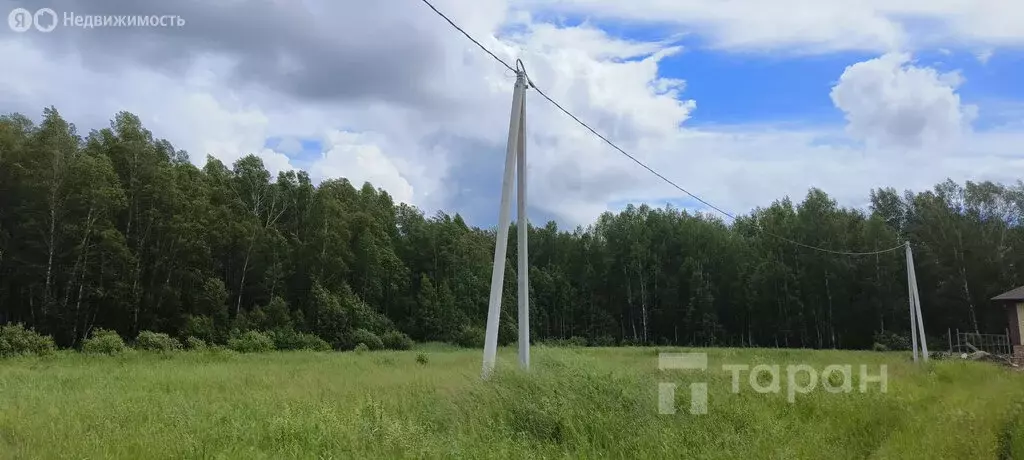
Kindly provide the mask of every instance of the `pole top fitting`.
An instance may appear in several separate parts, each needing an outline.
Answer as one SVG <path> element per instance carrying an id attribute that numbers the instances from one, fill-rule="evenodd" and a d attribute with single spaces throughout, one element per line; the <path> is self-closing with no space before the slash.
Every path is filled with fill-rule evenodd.
<path id="1" fill-rule="evenodd" d="M 525 64 L 521 60 L 521 59 L 516 58 L 515 69 L 517 75 L 517 79 L 522 79 L 525 84 L 527 88 L 535 87 L 532 82 L 529 78 L 525 68 Z"/>

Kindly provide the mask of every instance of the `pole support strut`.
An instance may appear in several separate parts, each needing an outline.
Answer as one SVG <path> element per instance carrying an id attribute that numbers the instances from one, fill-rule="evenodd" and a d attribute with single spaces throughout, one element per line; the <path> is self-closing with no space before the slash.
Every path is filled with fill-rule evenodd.
<path id="1" fill-rule="evenodd" d="M 525 92 L 529 83 L 525 71 L 517 70 L 517 79 L 514 87 L 503 179 L 490 291 L 482 370 L 482 378 L 486 380 L 492 375 L 495 366 L 508 241 L 508 235 L 511 222 L 511 199 L 514 175 L 518 175 L 517 192 L 517 224 L 518 262 L 517 269 L 518 283 L 519 363 L 524 370 L 529 368 L 529 331 L 528 230 L 526 189 L 525 124 Z"/>

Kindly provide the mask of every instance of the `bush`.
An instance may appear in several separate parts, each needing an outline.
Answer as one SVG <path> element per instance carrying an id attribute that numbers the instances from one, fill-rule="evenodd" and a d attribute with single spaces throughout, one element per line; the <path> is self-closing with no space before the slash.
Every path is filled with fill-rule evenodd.
<path id="1" fill-rule="evenodd" d="M 631 347 L 638 347 L 644 345 L 638 338 L 632 337 L 624 337 L 622 341 L 622 346 Z"/>
<path id="2" fill-rule="evenodd" d="M 590 342 L 591 346 L 600 347 L 610 347 L 615 346 L 615 340 L 612 336 L 604 335 L 593 338 Z"/>
<path id="3" fill-rule="evenodd" d="M 300 350 L 327 351 L 331 350 L 331 345 L 316 335 L 312 334 L 298 332 L 292 329 L 278 329 L 270 334 L 277 350 Z"/>
<path id="4" fill-rule="evenodd" d="M 369 351 L 369 348 L 365 343 L 359 342 L 354 349 L 355 352 L 360 354 L 366 351 Z"/>
<path id="5" fill-rule="evenodd" d="M 480 348 L 484 346 L 485 336 L 485 331 L 481 328 L 470 326 L 465 326 L 456 334 L 455 343 L 460 346 L 467 348 Z"/>
<path id="6" fill-rule="evenodd" d="M 911 348 L 910 340 L 906 337 L 890 331 L 882 331 L 874 334 L 874 342 L 884 346 L 889 350 L 910 350 Z"/>
<path id="7" fill-rule="evenodd" d="M 330 344 L 321 338 L 313 334 L 300 333 L 301 341 L 302 345 L 300 349 L 314 351 L 331 351 L 332 347 Z"/>
<path id="8" fill-rule="evenodd" d="M 585 338 L 577 336 L 573 336 L 566 341 L 566 346 L 575 347 L 585 347 L 589 344 Z"/>
<path id="9" fill-rule="evenodd" d="M 883 344 L 876 342 L 875 342 L 872 347 L 873 351 L 883 352 L 889 350 L 887 346 Z"/>
<path id="10" fill-rule="evenodd" d="M 205 350 L 207 347 L 207 343 L 201 339 L 191 336 L 190 336 L 185 339 L 185 345 L 187 349 L 194 350 Z"/>
<path id="11" fill-rule="evenodd" d="M 424 365 L 428 363 L 428 359 L 427 355 L 423 353 L 419 353 L 416 358 L 416 362 L 422 365 Z"/>
<path id="12" fill-rule="evenodd" d="M 23 325 L 19 323 L 0 327 L 0 357 L 13 356 L 27 354 L 45 356 L 53 353 L 56 348 L 52 337 L 39 334 L 30 329 L 25 329 Z"/>
<path id="13" fill-rule="evenodd" d="M 82 351 L 91 354 L 102 354 L 115 355 L 125 352 L 128 348 L 122 338 L 115 331 L 97 328 L 93 330 L 90 338 L 86 339 L 83 343 Z"/>
<path id="14" fill-rule="evenodd" d="M 589 344 L 585 338 L 577 336 L 572 337 L 567 339 L 553 339 L 545 341 L 544 344 L 546 346 L 557 347 L 585 347 Z"/>
<path id="15" fill-rule="evenodd" d="M 158 351 L 167 352 L 181 349 L 182 345 L 178 340 L 164 333 L 157 333 L 150 331 L 141 331 L 136 338 L 135 345 L 137 349 L 142 350 Z"/>
<path id="16" fill-rule="evenodd" d="M 312 331 L 332 345 L 336 349 L 348 349 L 353 345 L 348 336 L 350 325 L 350 319 L 346 311 L 341 305 L 338 296 L 323 288 L 318 282 L 314 282 L 311 292 L 310 302 L 313 313 L 307 320 Z"/>
<path id="17" fill-rule="evenodd" d="M 230 356 L 236 355 L 238 353 L 233 350 L 223 345 L 215 344 L 209 344 L 207 350 L 207 351 L 213 354 L 220 354 Z"/>
<path id="18" fill-rule="evenodd" d="M 181 331 L 181 335 L 187 337 L 191 336 L 202 340 L 208 343 L 214 343 L 217 336 L 217 331 L 214 320 L 207 316 L 189 316 L 186 320 L 185 325 Z"/>
<path id="19" fill-rule="evenodd" d="M 356 329 L 352 334 L 352 342 L 357 344 L 361 343 L 367 346 L 368 349 L 373 350 L 379 350 L 384 348 L 384 344 L 380 337 L 373 333 L 365 329 Z"/>
<path id="20" fill-rule="evenodd" d="M 266 352 L 273 351 L 275 347 L 274 341 L 268 335 L 258 331 L 250 330 L 228 341 L 228 348 L 241 353 Z"/>
<path id="21" fill-rule="evenodd" d="M 413 341 L 409 336 L 399 331 L 393 330 L 387 332 L 381 337 L 384 347 L 384 348 L 394 350 L 409 350 L 413 345 Z"/>

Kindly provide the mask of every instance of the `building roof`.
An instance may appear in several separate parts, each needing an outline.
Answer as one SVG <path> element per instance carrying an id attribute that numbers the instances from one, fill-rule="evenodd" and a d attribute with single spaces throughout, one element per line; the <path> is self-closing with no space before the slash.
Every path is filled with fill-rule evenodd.
<path id="1" fill-rule="evenodd" d="M 997 301 L 1024 301 L 1024 286 L 1021 286 L 1014 289 L 999 295 L 991 299 Z"/>

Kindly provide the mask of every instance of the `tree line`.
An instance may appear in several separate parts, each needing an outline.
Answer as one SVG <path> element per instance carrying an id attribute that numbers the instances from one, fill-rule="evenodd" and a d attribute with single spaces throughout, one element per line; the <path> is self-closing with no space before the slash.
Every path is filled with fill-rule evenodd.
<path id="1" fill-rule="evenodd" d="M 314 184 L 305 171 L 288 171 L 272 177 L 259 158 L 249 155 L 229 165 L 209 156 L 201 169 L 168 141 L 154 137 L 134 114 L 118 112 L 108 128 L 81 134 L 51 106 L 38 124 L 18 113 L 0 116 L 0 323 L 20 323 L 53 337 L 60 346 L 79 347 L 94 329 L 113 330 L 128 338 L 147 330 L 223 343 L 250 330 L 290 330 L 319 336 L 337 349 L 352 348 L 357 332 L 403 332 L 416 340 L 482 344 L 496 230 L 471 227 L 459 215 L 441 212 L 428 216 L 413 206 L 395 203 L 386 191 L 340 178 Z M 554 222 L 530 227 L 531 331 L 535 340 L 576 340 L 596 345 L 641 344 L 837 348 L 867 348 L 887 333 L 905 336 L 910 322 L 903 250 L 868 256 L 844 256 L 815 251 L 772 236 L 777 234 L 809 246 L 867 252 L 912 241 L 926 330 L 941 344 L 948 329 L 1002 332 L 1006 327 L 1003 311 L 987 299 L 1024 282 L 1024 185 L 946 181 L 925 192 L 872 189 L 869 210 L 842 208 L 822 190 L 811 189 L 798 204 L 786 197 L 728 223 L 710 214 L 641 205 L 603 214 L 591 225 L 563 231 Z M 500 333 L 503 343 L 516 339 L 516 226 L 511 226 Z"/>

